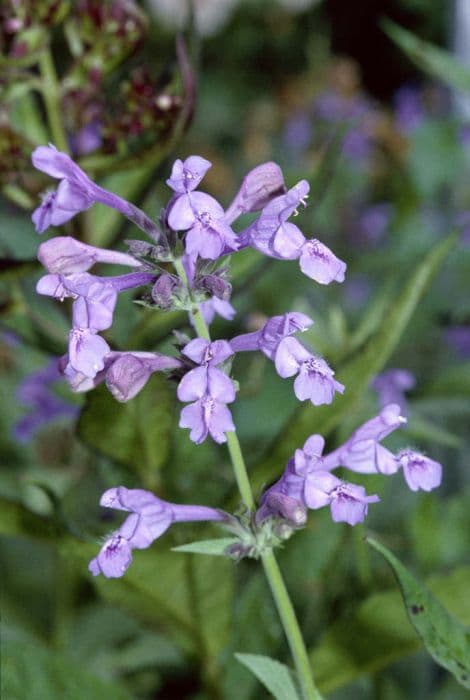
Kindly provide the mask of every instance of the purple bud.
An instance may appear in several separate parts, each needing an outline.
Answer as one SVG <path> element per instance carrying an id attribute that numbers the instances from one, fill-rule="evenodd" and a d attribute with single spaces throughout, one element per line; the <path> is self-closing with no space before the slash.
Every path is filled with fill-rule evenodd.
<path id="1" fill-rule="evenodd" d="M 130 352 L 126 353 L 122 353 L 117 359 L 113 361 L 106 373 L 106 383 L 107 387 L 117 401 L 123 402 L 127 402 L 136 396 L 146 384 L 152 373 L 168 369 L 173 369 L 181 366 L 181 362 L 178 359 L 154 353 L 136 352 Z"/>
<path id="2" fill-rule="evenodd" d="M 221 300 L 226 301 L 230 299 L 232 288 L 231 284 L 224 279 L 220 274 L 210 274 L 198 278 L 196 282 L 196 287 L 207 292 L 212 296 L 214 296 Z"/>
<path id="3" fill-rule="evenodd" d="M 156 305 L 163 309 L 167 309 L 171 308 L 172 303 L 175 293 L 182 288 L 181 283 L 177 277 L 168 273 L 163 273 L 157 280 L 154 285 L 151 292 L 152 298 Z"/>
<path id="4" fill-rule="evenodd" d="M 241 187 L 225 214 L 225 221 L 230 224 L 242 214 L 262 210 L 274 198 L 285 193 L 286 191 L 282 172 L 279 166 L 273 162 L 268 162 L 258 166 L 253 169 L 244 177 Z"/>
<path id="5" fill-rule="evenodd" d="M 98 262 L 126 265 L 132 267 L 139 267 L 140 263 L 129 255 L 122 253 L 100 248 L 85 244 L 70 237 L 55 237 L 43 243 L 39 246 L 37 258 L 50 273 L 56 273 L 66 275 L 85 272 Z"/>

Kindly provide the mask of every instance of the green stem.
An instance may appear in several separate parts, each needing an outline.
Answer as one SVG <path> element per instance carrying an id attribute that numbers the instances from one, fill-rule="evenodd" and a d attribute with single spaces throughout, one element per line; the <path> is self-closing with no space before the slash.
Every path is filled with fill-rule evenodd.
<path id="1" fill-rule="evenodd" d="M 295 665 L 302 692 L 303 700 L 323 700 L 315 685 L 308 655 L 295 612 L 275 557 L 273 551 L 268 551 L 261 556 L 263 566 L 279 615 Z M 238 488 L 244 503 L 249 510 L 253 511 L 255 507 L 254 499 L 244 459 L 236 432 L 227 432 L 227 443 Z M 210 340 L 210 333 L 197 303 L 191 311 L 194 327 L 198 336 Z M 188 280 L 182 264 L 180 260 L 175 260 L 174 265 L 178 275 L 189 291 Z"/>
<path id="2" fill-rule="evenodd" d="M 60 91 L 59 85 L 50 49 L 46 48 L 41 54 L 39 60 L 39 64 L 42 80 L 42 93 L 44 100 L 50 130 L 54 144 L 58 149 L 67 153 L 69 152 L 67 139 L 61 118 Z"/>

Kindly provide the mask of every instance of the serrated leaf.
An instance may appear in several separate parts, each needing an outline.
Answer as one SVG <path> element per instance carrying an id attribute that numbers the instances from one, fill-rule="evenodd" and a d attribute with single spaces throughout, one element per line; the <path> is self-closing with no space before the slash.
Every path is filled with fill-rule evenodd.
<path id="1" fill-rule="evenodd" d="M 382 24 L 386 33 L 406 54 L 410 59 L 424 71 L 437 78 L 455 89 L 468 92 L 470 88 L 470 71 L 455 59 L 451 54 L 424 41 L 407 30 L 388 20 L 384 20 Z"/>
<path id="2" fill-rule="evenodd" d="M 350 683 L 367 674 L 376 673 L 398 660 L 415 652 L 420 648 L 421 642 L 408 621 L 401 595 L 398 591 L 386 591 L 374 594 L 356 606 L 353 612 L 337 620 L 331 625 L 310 654 L 317 684 L 321 692 L 329 693 Z M 470 623 L 470 599 L 468 595 L 470 584 L 470 567 L 461 567 L 444 576 L 434 577 L 427 582 L 430 590 L 453 612 L 458 614 L 464 623 Z"/>
<path id="3" fill-rule="evenodd" d="M 236 653 L 235 656 L 239 662 L 248 668 L 277 700 L 300 700 L 300 697 L 292 679 L 291 673 L 287 666 L 269 657 L 260 655 Z"/>
<path id="4" fill-rule="evenodd" d="M 367 542 L 387 560 L 397 578 L 402 594 L 409 620 L 422 640 L 426 648 L 436 662 L 451 672 L 463 686 L 470 689 L 470 628 L 466 627 L 450 615 L 444 607 L 403 565 L 387 548 L 371 538 L 367 538 Z"/>
<path id="5" fill-rule="evenodd" d="M 88 395 L 86 404 L 80 416 L 78 426 L 78 434 L 85 443 L 112 459 L 130 466 L 139 472 L 146 487 L 153 487 L 157 479 L 157 473 L 166 460 L 170 446 L 170 437 L 173 421 L 172 411 L 173 403 L 173 395 L 167 381 L 160 375 L 153 375 L 144 389 L 133 399 L 125 404 L 117 402 L 103 384 Z"/>
<path id="6" fill-rule="evenodd" d="M 337 377 L 346 387 L 344 394 L 335 396 L 331 405 L 315 407 L 308 403 L 301 406 L 294 414 L 267 460 L 255 469 L 253 481 L 255 490 L 271 480 L 279 473 L 279 465 L 284 464 L 296 448 L 302 445 L 306 438 L 316 431 L 325 436 L 339 425 L 345 415 L 353 413 L 356 404 L 367 389 L 373 377 L 381 371 L 396 348 L 407 326 L 433 278 L 457 240 L 457 234 L 452 233 L 434 248 L 428 254 L 409 276 L 407 281 L 398 297 L 393 299 L 383 314 L 383 319 L 381 324 L 363 348 L 338 370 Z"/>
<path id="7" fill-rule="evenodd" d="M 239 541 L 235 538 L 219 538 L 215 539 L 197 541 L 172 548 L 172 551 L 186 553 L 203 554 L 217 556 L 224 556 L 226 549 L 231 545 Z"/>

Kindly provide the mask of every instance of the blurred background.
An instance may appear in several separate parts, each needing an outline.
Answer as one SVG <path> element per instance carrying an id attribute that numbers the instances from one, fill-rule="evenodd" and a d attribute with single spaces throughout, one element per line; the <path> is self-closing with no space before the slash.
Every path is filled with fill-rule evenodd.
<path id="1" fill-rule="evenodd" d="M 184 525 L 137 555 L 123 580 L 91 579 L 86 564 L 120 518 L 98 507 L 101 491 L 114 485 L 153 489 L 166 500 L 236 509 L 238 503 L 226 450 L 210 442 L 195 447 L 180 429 L 174 388 L 156 375 L 135 401 L 120 405 L 101 387 L 88 394 L 72 394 L 58 374 L 54 358 L 65 353 L 71 308 L 34 293 L 41 270 L 35 256 L 40 240 L 31 223 L 31 213 L 52 181 L 31 168 L 30 151 L 58 135 L 50 111 L 60 114 L 59 134 L 88 175 L 156 217 L 170 196 L 166 183 L 174 158 L 197 154 L 213 162 L 203 187 L 227 206 L 248 169 L 271 159 L 281 164 L 288 187 L 305 177 L 311 184 L 309 205 L 295 221 L 306 235 L 318 237 L 349 265 L 345 284 L 320 287 L 298 273 L 297 265 L 264 258 L 248 249 L 232 261 L 234 321 L 215 320 L 214 336 L 224 338 L 258 328 L 265 317 L 295 309 L 313 316 L 316 325 L 303 338 L 347 380 L 347 401 L 321 409 L 297 403 L 289 381 L 281 381 L 266 358 L 251 355 L 238 359 L 234 374 L 242 387 L 233 410 L 257 495 L 283 471 L 286 460 L 310 433 L 321 432 L 332 450 L 385 402 L 383 372 L 404 370 L 406 379 L 384 381 L 409 417 L 408 428 L 387 441 L 390 449 L 415 446 L 444 464 L 443 486 L 433 493 L 411 493 L 401 478 L 359 477 L 383 501 L 370 512 L 365 529 L 390 547 L 464 624 L 470 624 L 468 429 L 470 410 L 470 110 L 470 21 L 467 2 L 436 0 L 270 0 L 149 0 L 145 3 L 41 0 L 0 2 L 0 370 L 1 378 L 0 555 L 3 583 L 3 679 L 5 699 L 252 700 L 269 696 L 233 655 L 239 651 L 289 658 L 267 587 L 255 561 L 233 562 L 170 552 L 172 546 L 215 535 L 211 527 Z M 364 529 L 335 524 L 321 511 L 310 514 L 308 526 L 285 544 L 279 559 L 300 618 L 320 689 L 330 700 L 461 700 L 466 690 L 426 654 L 408 621 L 392 574 L 363 541 Z M 185 315 L 142 308 L 120 299 L 114 325 L 105 335 L 112 347 L 168 351 L 173 328 L 185 329 Z M 51 229 L 44 235 L 73 235 L 93 245 L 123 249 L 123 241 L 140 234 L 114 212 L 97 205 L 61 229 Z"/>

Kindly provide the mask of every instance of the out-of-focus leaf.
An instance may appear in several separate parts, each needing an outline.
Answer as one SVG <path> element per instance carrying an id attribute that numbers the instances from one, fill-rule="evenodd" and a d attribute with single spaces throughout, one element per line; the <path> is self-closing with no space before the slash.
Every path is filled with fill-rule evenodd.
<path id="1" fill-rule="evenodd" d="M 422 417 L 414 414 L 410 419 L 407 425 L 407 432 L 410 437 L 418 442 L 422 440 L 433 442 L 450 447 L 457 448 L 462 445 L 462 439 L 457 435 L 443 428 L 437 424 Z"/>
<path id="2" fill-rule="evenodd" d="M 451 672 L 463 686 L 470 689 L 470 628 L 466 627 L 459 621 L 453 618 L 444 607 L 403 565 L 386 547 L 369 537 L 367 542 L 381 554 L 391 566 L 400 586 L 409 619 L 425 646 L 436 662 Z"/>
<path id="3" fill-rule="evenodd" d="M 23 261 L 5 258 L 0 260 L 0 280 L 5 281 L 9 279 L 17 279 L 25 275 L 31 274 L 33 272 L 38 268 L 38 264 L 35 260 L 27 261 Z"/>
<path id="4" fill-rule="evenodd" d="M 229 638 L 232 615 L 233 591 L 233 562 L 220 558 L 194 557 L 169 551 L 168 542 L 154 544 L 149 550 L 134 552 L 134 560 L 124 577 L 110 581 L 101 576 L 92 579 L 99 593 L 108 602 L 132 613 L 148 626 L 154 626 L 160 629 L 162 624 L 167 626 L 168 633 L 185 651 L 208 658 L 214 658 L 226 644 Z M 99 546 L 71 541 L 63 544 L 63 554 L 85 573 L 89 559 L 96 556 Z"/>
<path id="5" fill-rule="evenodd" d="M 470 91 L 470 71 L 462 65 L 449 53 L 423 40 L 389 20 L 383 20 L 382 24 L 386 33 L 406 54 L 410 59 L 426 72 L 454 88 L 463 91 Z"/>
<path id="6" fill-rule="evenodd" d="M 0 498 L 0 535 L 10 535 L 31 536 L 42 539 L 51 537 L 51 526 L 44 519 L 30 511 L 21 504 L 8 500 L 4 498 Z"/>
<path id="7" fill-rule="evenodd" d="M 129 465 L 140 474 L 146 487 L 154 487 L 157 477 L 157 473 L 166 460 L 170 445 L 170 435 L 173 419 L 172 415 L 173 399 L 171 389 L 165 379 L 159 375 L 153 375 L 144 389 L 132 400 L 126 403 L 117 402 L 104 385 L 98 387 L 87 396 L 87 401 L 79 419 L 78 432 L 82 440 L 91 447 L 119 462 Z"/>
<path id="8" fill-rule="evenodd" d="M 454 232 L 437 245 L 422 261 L 410 275 L 399 296 L 393 299 L 384 314 L 382 323 L 364 347 L 338 371 L 337 377 L 346 387 L 344 395 L 336 395 L 331 405 L 315 407 L 308 403 L 297 410 L 267 460 L 256 468 L 253 479 L 255 489 L 270 481 L 279 471 L 279 465 L 284 464 L 296 448 L 302 445 L 307 437 L 316 431 L 325 436 L 339 424 L 345 415 L 354 412 L 355 405 L 369 385 L 372 378 L 381 371 L 398 344 L 411 318 L 431 281 L 458 238 Z"/>
<path id="9" fill-rule="evenodd" d="M 317 683 L 321 692 L 327 693 L 343 686 L 366 674 L 377 672 L 399 659 L 415 652 L 420 646 L 420 641 L 407 618 L 401 595 L 398 591 L 388 591 L 373 595 L 358 606 L 352 615 L 336 621 L 327 631 L 310 655 Z M 470 582 L 470 567 L 461 567 L 444 576 L 434 577 L 427 582 L 430 589 L 452 613 L 457 613 L 464 624 L 470 623 L 470 600 L 468 593 Z"/>
<path id="10" fill-rule="evenodd" d="M 238 661 L 249 669 L 260 681 L 277 700 L 295 700 L 300 698 L 299 694 L 293 682 L 290 670 L 283 664 L 269 657 L 255 654 L 248 654 L 236 653 L 235 655 Z"/>
<path id="11" fill-rule="evenodd" d="M 217 556 L 224 556 L 226 549 L 231 545 L 239 541 L 235 538 L 217 538 L 219 539 L 203 540 L 194 542 L 172 548 L 172 551 L 186 553 L 203 554 Z"/>
<path id="12" fill-rule="evenodd" d="M 90 673 L 85 668 L 63 654 L 39 645 L 22 641 L 9 641 L 3 650 L 2 669 L 2 688 L 6 698 L 10 700 L 46 700 L 84 700 L 131 700 L 131 696 L 116 683 L 104 680 L 98 676 Z"/>

